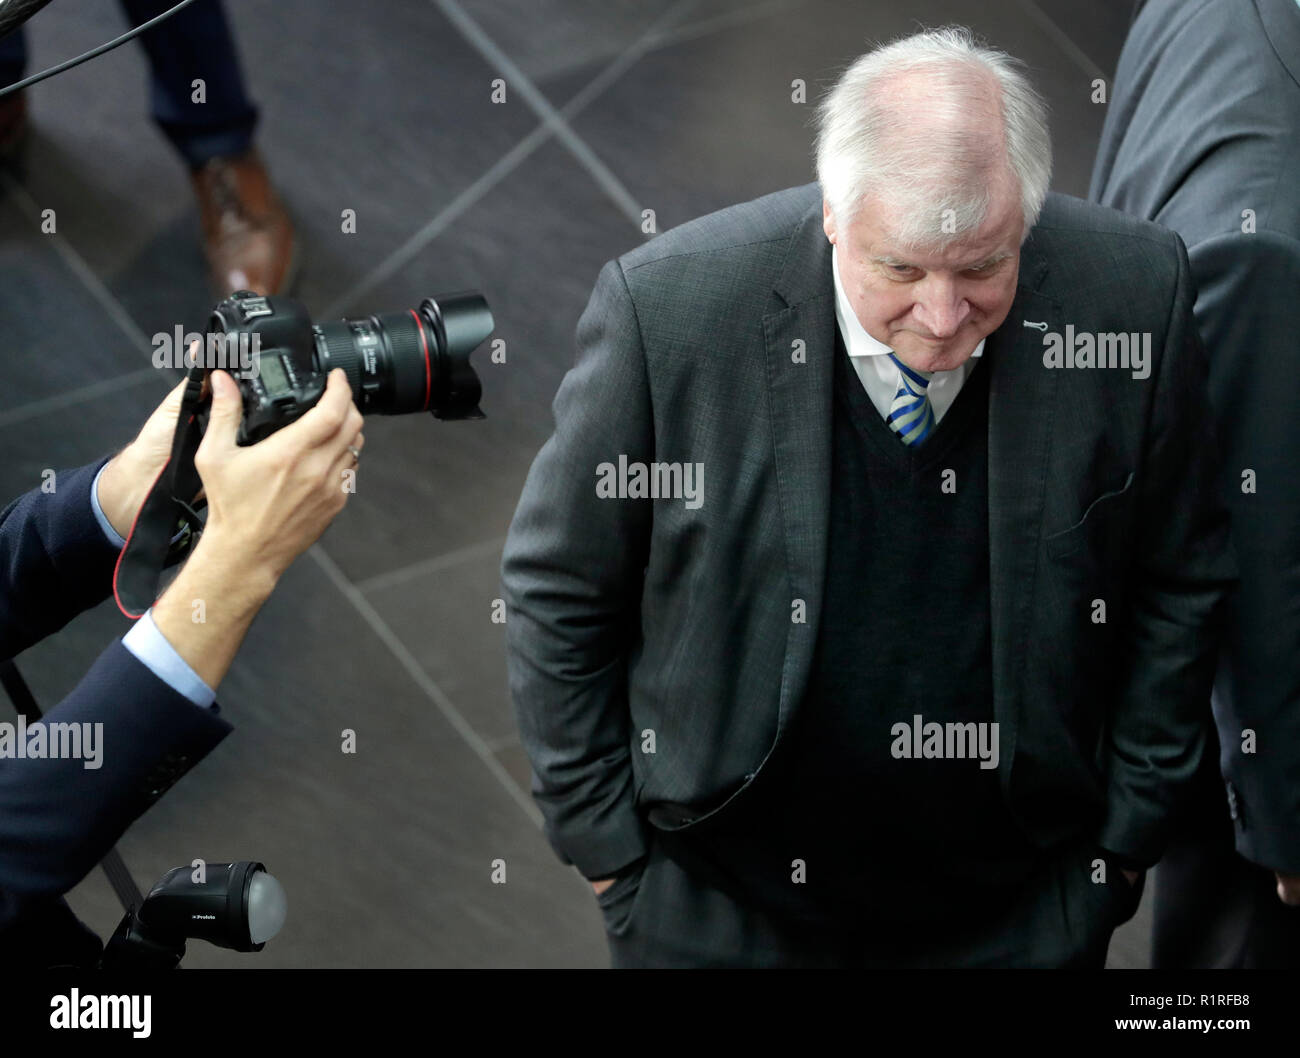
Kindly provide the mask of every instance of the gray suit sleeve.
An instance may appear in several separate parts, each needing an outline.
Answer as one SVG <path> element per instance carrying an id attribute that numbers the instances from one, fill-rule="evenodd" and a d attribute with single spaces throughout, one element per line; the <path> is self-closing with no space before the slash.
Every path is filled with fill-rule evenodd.
<path id="1" fill-rule="evenodd" d="M 523 742 L 534 772 L 533 792 L 544 816 L 547 837 L 560 858 L 591 880 L 613 875 L 646 853 L 645 825 L 636 811 L 628 696 L 629 654 L 637 642 L 641 588 L 647 559 L 652 510 L 645 500 L 596 497 L 598 465 L 626 456 L 629 462 L 653 460 L 654 428 L 641 331 L 621 265 L 612 261 L 604 267 L 577 329 L 578 353 L 554 400 L 555 430 L 532 464 L 506 541 L 501 570 L 505 602 L 509 685 Z"/>
<path id="2" fill-rule="evenodd" d="M 1216 680 L 1214 703 L 1224 774 L 1236 793 L 1236 848 L 1245 857 L 1270 869 L 1300 873 L 1300 479 L 1294 469 L 1300 449 L 1300 343 L 1295 336 L 1294 315 L 1300 284 L 1300 242 L 1279 232 L 1219 235 L 1189 250 L 1200 293 L 1195 314 L 1210 357 L 1210 381 L 1223 445 L 1233 541 L 1241 571 L 1241 585 L 1229 608 L 1225 649 Z"/>
<path id="3" fill-rule="evenodd" d="M 1237 574 L 1230 546 L 1208 393 L 1206 360 L 1192 311 L 1195 290 L 1183 242 L 1175 236 L 1178 266 L 1171 313 L 1147 430 L 1145 457 L 1140 467 L 1131 624 L 1126 636 L 1125 680 L 1111 713 L 1109 733 L 1107 811 L 1098 843 L 1135 863 L 1153 865 L 1163 851 L 1174 806 L 1187 789 L 1202 757 L 1225 600 Z"/>

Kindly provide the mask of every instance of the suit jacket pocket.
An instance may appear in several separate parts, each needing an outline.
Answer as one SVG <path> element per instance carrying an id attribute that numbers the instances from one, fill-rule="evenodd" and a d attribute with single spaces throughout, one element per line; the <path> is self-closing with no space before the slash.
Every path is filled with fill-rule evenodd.
<path id="1" fill-rule="evenodd" d="M 1105 520 L 1116 500 L 1131 489 L 1134 479 L 1134 473 L 1130 471 L 1123 484 L 1119 488 L 1102 493 L 1089 504 L 1082 518 L 1075 525 L 1046 537 L 1045 542 L 1048 554 L 1053 558 L 1060 558 L 1080 550 L 1089 542 L 1098 525 Z"/>
<path id="2" fill-rule="evenodd" d="M 1067 926 L 1078 952 L 1083 953 L 1107 945 L 1114 930 L 1131 915 L 1128 907 L 1130 883 L 1115 870 L 1114 875 L 1105 882 L 1094 882 L 1092 876 L 1096 859 L 1100 857 L 1100 852 L 1089 840 L 1073 845 L 1061 859 L 1058 865 L 1065 891 Z"/>
<path id="3" fill-rule="evenodd" d="M 601 910 L 607 932 L 621 937 L 628 928 L 649 859 L 648 855 L 615 877 L 613 883 L 595 897 Z"/>

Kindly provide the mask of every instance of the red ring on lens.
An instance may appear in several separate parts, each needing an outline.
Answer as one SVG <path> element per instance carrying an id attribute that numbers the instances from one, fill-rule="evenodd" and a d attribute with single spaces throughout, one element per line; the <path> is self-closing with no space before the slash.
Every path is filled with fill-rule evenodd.
<path id="1" fill-rule="evenodd" d="M 422 321 L 415 311 L 408 309 L 408 311 L 416 321 L 417 330 L 419 334 L 424 355 L 426 379 L 426 394 L 423 408 L 427 410 L 429 406 L 431 391 L 431 367 L 427 339 Z"/>

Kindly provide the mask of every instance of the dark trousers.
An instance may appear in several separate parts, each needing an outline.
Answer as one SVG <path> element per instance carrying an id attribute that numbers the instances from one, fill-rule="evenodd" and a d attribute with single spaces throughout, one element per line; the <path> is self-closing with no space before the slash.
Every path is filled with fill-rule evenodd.
<path id="1" fill-rule="evenodd" d="M 1242 858 L 1235 850 L 1234 830 L 1218 765 L 1218 742 L 1211 742 L 1186 809 L 1179 817 L 1171 841 L 1153 876 L 1154 917 L 1152 941 L 1152 968 L 1300 968 L 1300 908 L 1286 906 L 1277 898 L 1275 874 Z"/>
<path id="2" fill-rule="evenodd" d="M 655 835 L 643 866 L 621 877 L 599 896 L 614 968 L 726 967 L 731 968 L 909 968 L 970 967 L 1103 968 L 1113 929 L 1133 915 L 1141 898 L 1141 882 L 1134 887 L 1120 876 L 1100 885 L 1091 881 L 1092 852 L 1080 845 L 1048 857 L 1010 905 L 970 918 L 953 929 L 937 931 L 933 936 L 885 941 L 882 936 L 818 933 L 791 927 L 709 882 L 667 853 L 662 835 Z"/>
<path id="3" fill-rule="evenodd" d="M 200 0 L 140 36 L 150 64 L 150 94 L 152 118 L 188 165 L 195 169 L 214 157 L 240 154 L 250 146 L 258 115 L 245 90 L 232 35 L 219 0 Z M 25 75 L 27 63 L 26 38 L 21 29 L 0 40 L 0 86 L 15 83 Z M 131 25 L 138 26 L 173 6 L 174 0 L 123 0 L 121 5 Z M 204 102 L 195 102 L 195 80 L 203 81 Z"/>

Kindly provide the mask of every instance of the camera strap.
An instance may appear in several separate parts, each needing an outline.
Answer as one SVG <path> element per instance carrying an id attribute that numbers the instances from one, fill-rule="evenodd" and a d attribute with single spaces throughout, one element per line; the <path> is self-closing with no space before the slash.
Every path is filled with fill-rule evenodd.
<path id="1" fill-rule="evenodd" d="M 121 612 L 133 621 L 142 616 L 155 602 L 164 569 L 186 555 L 202 531 L 202 524 L 190 503 L 202 486 L 193 460 L 204 431 L 198 417 L 203 408 L 202 387 L 208 370 L 195 365 L 189 369 L 168 463 L 161 470 L 139 511 L 119 555 L 113 578 L 114 597 Z"/>

